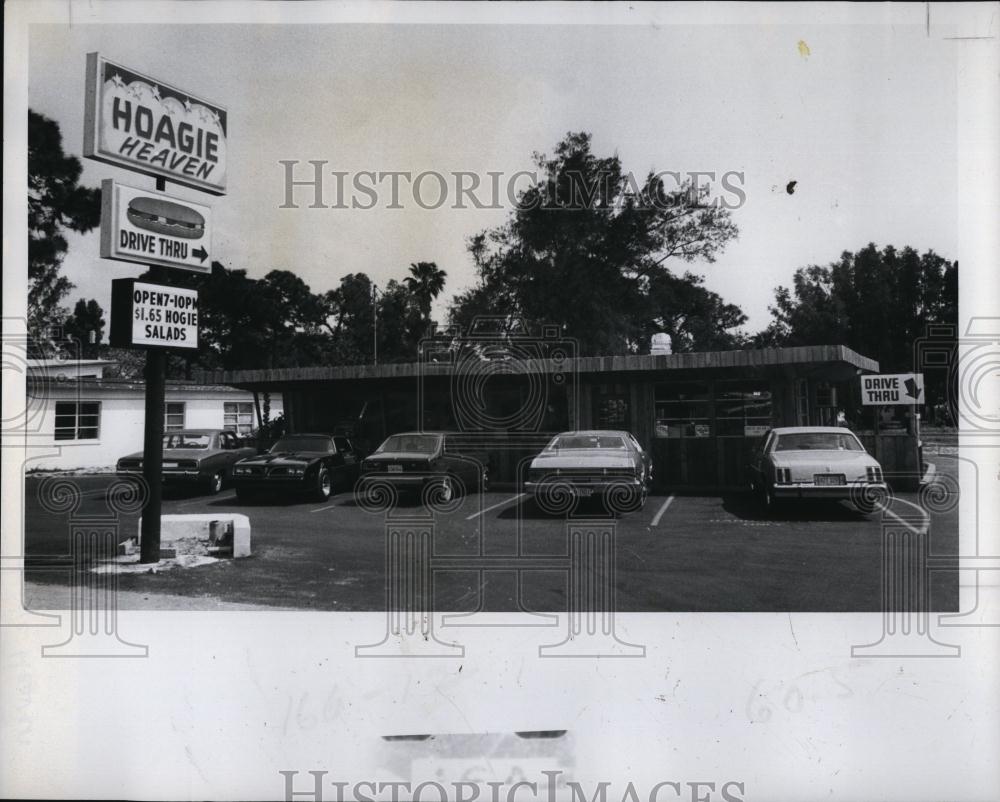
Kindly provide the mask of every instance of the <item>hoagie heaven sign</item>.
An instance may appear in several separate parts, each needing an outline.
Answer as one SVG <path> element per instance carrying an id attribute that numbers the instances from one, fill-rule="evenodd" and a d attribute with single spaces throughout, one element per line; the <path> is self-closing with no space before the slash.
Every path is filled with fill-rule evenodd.
<path id="1" fill-rule="evenodd" d="M 178 183 L 217 195 L 225 194 L 227 175 L 227 113 L 224 107 L 134 71 L 102 57 L 96 52 L 87 54 L 84 156 Z"/>

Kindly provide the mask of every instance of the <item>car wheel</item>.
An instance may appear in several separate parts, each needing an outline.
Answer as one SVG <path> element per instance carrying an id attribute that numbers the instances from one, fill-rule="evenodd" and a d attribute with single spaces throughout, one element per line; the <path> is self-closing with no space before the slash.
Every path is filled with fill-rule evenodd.
<path id="1" fill-rule="evenodd" d="M 443 476 L 439 481 L 437 490 L 438 496 L 438 500 L 442 503 L 446 504 L 451 502 L 455 497 L 457 492 L 454 480 L 449 476 Z"/>
<path id="2" fill-rule="evenodd" d="M 218 494 L 222 490 L 224 482 L 224 475 L 223 471 L 218 471 L 209 478 L 207 487 L 209 493 L 213 495 Z"/>
<path id="3" fill-rule="evenodd" d="M 765 512 L 770 513 L 775 512 L 779 505 L 778 499 L 773 494 L 773 490 L 765 483 L 761 484 L 760 494 L 761 504 Z"/>
<path id="4" fill-rule="evenodd" d="M 316 479 L 316 483 L 314 491 L 314 498 L 318 501 L 325 501 L 330 497 L 332 490 L 332 484 L 330 474 L 326 468 L 321 468 L 318 473 Z"/>

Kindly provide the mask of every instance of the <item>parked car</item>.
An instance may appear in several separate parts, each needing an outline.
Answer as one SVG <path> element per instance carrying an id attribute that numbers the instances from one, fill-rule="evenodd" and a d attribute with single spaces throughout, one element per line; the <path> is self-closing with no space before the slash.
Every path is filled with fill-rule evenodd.
<path id="1" fill-rule="evenodd" d="M 202 429 L 186 429 L 166 433 L 163 438 L 163 462 L 162 479 L 165 484 L 178 484 L 199 485 L 212 494 L 218 493 L 231 478 L 234 464 L 244 458 L 256 454 L 256 448 L 241 446 L 234 432 L 224 430 Z M 119 459 L 116 466 L 117 475 L 125 477 L 143 475 L 143 452 L 138 452 Z"/>
<path id="2" fill-rule="evenodd" d="M 237 498 L 242 501 L 256 494 L 306 495 L 318 501 L 329 499 L 335 485 L 351 486 L 358 475 L 360 460 L 349 438 L 327 434 L 284 434 L 266 453 L 240 461 L 233 467 L 233 477 Z"/>
<path id="3" fill-rule="evenodd" d="M 524 486 L 525 491 L 536 496 L 549 496 L 568 490 L 578 497 L 602 496 L 612 491 L 621 493 L 616 502 L 623 510 L 638 509 L 644 506 L 652 480 L 653 467 L 651 459 L 632 434 L 626 431 L 606 430 L 566 431 L 554 437 L 530 464 Z"/>
<path id="4" fill-rule="evenodd" d="M 435 490 L 439 501 L 447 503 L 464 490 L 475 489 L 483 491 L 489 486 L 488 470 L 481 461 L 463 452 L 453 434 L 437 432 L 407 432 L 391 435 L 362 463 L 359 492 L 365 492 L 365 483 L 376 479 L 391 485 L 399 492 L 423 492 L 429 485 Z"/>
<path id="5" fill-rule="evenodd" d="M 888 497 L 888 491 L 880 464 L 868 454 L 856 434 L 843 427 L 786 427 L 772 429 L 764 436 L 749 465 L 751 488 L 759 497 L 763 506 L 770 511 L 780 500 L 795 498 L 850 500 L 861 512 L 870 513 Z"/>

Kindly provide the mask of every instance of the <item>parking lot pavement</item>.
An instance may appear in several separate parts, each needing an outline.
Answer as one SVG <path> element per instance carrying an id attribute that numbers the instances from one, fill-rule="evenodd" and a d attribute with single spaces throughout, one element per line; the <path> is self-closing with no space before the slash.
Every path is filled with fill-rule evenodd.
<path id="1" fill-rule="evenodd" d="M 615 527 L 615 604 L 622 611 L 877 611 L 881 596 L 881 526 L 879 514 L 864 516 L 845 503 L 791 505 L 767 518 L 748 495 L 652 495 L 643 510 L 609 521 L 597 503 L 580 507 L 572 520 Z M 253 557 L 151 574 L 122 574 L 118 585 L 124 591 L 204 598 L 218 602 L 329 610 L 384 610 L 386 565 L 386 518 L 361 508 L 347 490 L 324 502 L 293 500 L 238 503 L 229 489 L 214 497 L 168 493 L 163 513 L 241 512 L 249 516 L 252 529 Z M 419 503 L 405 503 L 395 512 L 405 528 L 433 525 L 435 609 L 459 611 L 566 610 L 568 581 L 568 520 L 542 511 L 530 497 L 508 491 L 465 496 L 453 509 L 429 519 Z M 26 549 L 29 581 L 65 585 L 69 580 L 68 515 L 43 510 L 37 499 L 37 478 L 26 481 Z M 931 551 L 937 554 L 955 554 L 958 540 L 957 508 L 931 514 Z M 932 574 L 932 598 L 935 609 L 957 610 L 957 577 L 953 571 Z M 77 514 L 99 514 L 109 477 L 76 477 L 84 494 Z M 917 494 L 902 493 L 894 501 L 888 513 L 909 521 L 920 514 Z M 137 516 L 121 518 L 120 540 L 136 534 Z M 938 471 L 952 471 L 945 458 L 939 458 Z"/>

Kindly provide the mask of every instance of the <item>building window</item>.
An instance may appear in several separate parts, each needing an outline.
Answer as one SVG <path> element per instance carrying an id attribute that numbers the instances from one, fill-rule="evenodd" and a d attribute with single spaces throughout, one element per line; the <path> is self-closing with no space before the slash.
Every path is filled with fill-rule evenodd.
<path id="1" fill-rule="evenodd" d="M 721 436 L 760 437 L 772 426 L 772 395 L 767 381 L 719 381 L 716 386 L 716 414 L 717 434 Z"/>
<path id="2" fill-rule="evenodd" d="M 799 378 L 796 382 L 796 402 L 797 422 L 799 426 L 806 426 L 810 425 L 809 416 L 809 388 L 807 380 Z"/>
<path id="3" fill-rule="evenodd" d="M 660 438 L 699 438 L 712 436 L 712 404 L 708 384 L 703 382 L 689 382 L 657 386 L 655 398 L 655 412 L 656 416 L 655 437 Z"/>
<path id="4" fill-rule="evenodd" d="M 818 424 L 824 426 L 838 426 L 837 392 L 836 387 L 829 382 L 821 382 L 816 385 L 815 397 L 816 401 L 816 416 Z"/>
<path id="5" fill-rule="evenodd" d="M 99 439 L 100 402 L 56 402 L 55 409 L 55 429 L 54 438 L 59 441 L 72 440 L 95 440 Z"/>
<path id="6" fill-rule="evenodd" d="M 184 429 L 185 419 L 185 403 L 181 402 L 169 402 L 165 404 L 165 416 L 164 427 L 165 431 L 175 431 Z"/>
<path id="7" fill-rule="evenodd" d="M 600 396 L 597 400 L 597 429 L 628 429 L 628 399 L 623 396 Z"/>
<path id="8" fill-rule="evenodd" d="M 254 411 L 252 402 L 224 402 L 224 428 L 234 432 L 241 436 L 245 436 L 251 433 L 254 427 Z"/>

